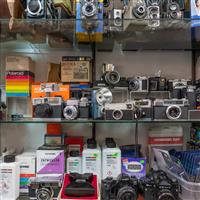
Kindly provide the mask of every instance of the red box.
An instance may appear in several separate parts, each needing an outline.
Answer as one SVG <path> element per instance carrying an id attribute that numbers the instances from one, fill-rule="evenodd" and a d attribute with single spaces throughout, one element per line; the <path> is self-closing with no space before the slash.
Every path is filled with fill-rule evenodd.
<path id="1" fill-rule="evenodd" d="M 86 197 L 75 197 L 67 196 L 63 193 L 65 193 L 65 189 L 68 184 L 69 186 L 70 181 L 69 178 L 69 174 L 65 174 L 64 177 L 64 181 L 63 186 L 61 192 L 61 200 L 66 200 L 64 199 L 71 200 L 98 200 L 99 193 L 98 188 L 98 183 L 97 176 L 95 175 L 93 175 L 93 178 L 92 185 L 95 189 L 95 194 L 94 196 Z"/>

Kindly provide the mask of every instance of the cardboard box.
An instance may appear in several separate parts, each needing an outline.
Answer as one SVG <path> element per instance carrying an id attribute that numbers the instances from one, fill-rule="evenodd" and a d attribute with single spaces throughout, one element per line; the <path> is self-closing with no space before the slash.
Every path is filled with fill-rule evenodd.
<path id="1" fill-rule="evenodd" d="M 16 162 L 18 162 L 20 167 L 20 193 L 23 194 L 28 194 L 28 186 L 30 178 L 32 178 L 36 176 L 36 156 L 34 153 L 33 155 L 24 153 L 17 156 L 16 157 Z"/>
<path id="2" fill-rule="evenodd" d="M 61 64 L 61 81 L 64 82 L 90 82 L 92 77 L 92 71 L 91 62 L 91 58 L 89 57 L 63 57 Z"/>
<path id="3" fill-rule="evenodd" d="M 34 80 L 34 73 L 33 73 L 29 71 L 7 71 L 6 74 L 6 93 L 7 97 L 26 97 L 30 96 L 31 89 L 31 85 Z"/>
<path id="4" fill-rule="evenodd" d="M 30 57 L 26 56 L 7 56 L 6 59 L 6 71 L 30 71 L 34 73 L 34 63 Z"/>
<path id="5" fill-rule="evenodd" d="M 43 146 L 39 148 L 36 153 L 37 157 L 37 171 L 36 169 L 37 174 L 64 174 L 65 170 L 65 151 L 63 148 L 55 147 L 50 148 L 50 147 Z"/>
<path id="6" fill-rule="evenodd" d="M 32 97 L 33 98 L 39 98 L 46 97 L 46 94 L 47 90 L 45 90 L 43 86 L 45 85 L 46 89 L 50 88 L 49 89 L 50 97 L 61 96 L 65 102 L 67 100 L 70 98 L 70 86 L 66 84 L 65 85 L 61 84 L 53 83 L 35 83 L 33 84 L 32 85 L 31 91 Z M 52 90 L 53 85 L 56 85 L 58 88 L 56 90 Z"/>
<path id="7" fill-rule="evenodd" d="M 137 176 L 135 177 L 139 179 L 141 178 L 145 176 L 146 176 L 146 158 L 138 158 L 126 157 L 122 157 L 122 173 L 128 174 L 130 176 Z"/>

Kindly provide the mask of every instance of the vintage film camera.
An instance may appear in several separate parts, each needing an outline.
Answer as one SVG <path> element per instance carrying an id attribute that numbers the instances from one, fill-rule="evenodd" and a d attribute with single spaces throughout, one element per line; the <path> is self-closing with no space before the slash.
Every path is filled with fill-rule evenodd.
<path id="1" fill-rule="evenodd" d="M 60 119 L 62 118 L 62 110 L 63 104 L 62 97 L 45 97 L 43 98 L 34 98 L 32 99 L 33 111 L 33 118 L 37 118 L 36 119 L 40 118 L 45 119 L 43 118 Z"/>
<path id="2" fill-rule="evenodd" d="M 26 18 L 47 18 L 54 19 L 58 18 L 58 11 L 55 7 L 52 0 L 26 0 L 26 5 L 25 12 Z"/>
<path id="3" fill-rule="evenodd" d="M 154 111 L 154 119 L 166 119 L 175 120 L 184 119 L 188 119 L 188 108 L 189 104 L 187 99 L 156 99 L 154 102 L 154 107 L 153 105 Z"/>
<path id="4" fill-rule="evenodd" d="M 184 1 L 180 0 L 181 1 L 177 0 L 167 0 L 163 2 L 163 10 L 164 16 L 163 16 L 164 18 L 177 19 L 183 18 L 184 12 L 183 14 L 184 8 Z"/>
<path id="5" fill-rule="evenodd" d="M 105 103 L 111 103 L 112 101 L 112 94 L 110 90 L 106 88 L 101 88 L 97 90 L 93 90 L 92 93 L 92 106 L 91 104 L 92 110 L 92 118 L 95 119 L 99 119 L 103 118 L 104 107 Z"/>
<path id="6" fill-rule="evenodd" d="M 101 42 L 103 38 L 103 0 L 81 0 L 76 2 L 76 35 L 79 42 L 90 42 L 92 41 Z"/>
<path id="7" fill-rule="evenodd" d="M 133 102 L 127 102 L 123 103 L 106 103 L 104 109 L 104 116 L 105 120 L 133 120 L 135 115 L 135 108 L 133 104 Z"/>
<path id="8" fill-rule="evenodd" d="M 150 77 L 149 80 L 149 91 L 166 91 L 167 89 L 167 79 L 164 77 L 157 76 L 153 77 Z"/>
<path id="9" fill-rule="evenodd" d="M 73 120 L 79 118 L 89 118 L 90 112 L 90 105 L 88 99 L 85 97 L 84 97 L 79 100 L 74 98 L 67 100 L 64 104 L 63 115 L 65 119 L 69 120 Z"/>
<path id="10" fill-rule="evenodd" d="M 130 176 L 126 174 L 122 174 L 118 176 L 117 180 L 115 180 L 111 177 L 109 177 L 107 178 L 102 181 L 102 200 L 113 200 L 118 199 L 116 200 L 122 199 L 137 200 L 138 194 L 138 182 L 136 177 L 130 177 Z"/>
<path id="11" fill-rule="evenodd" d="M 139 76 L 137 77 L 129 78 L 127 79 L 128 81 L 129 86 L 128 87 L 130 91 L 139 92 L 148 92 L 149 84 L 149 82 L 148 77 L 143 76 Z"/>
<path id="12" fill-rule="evenodd" d="M 128 2 L 130 3 L 127 5 L 127 9 L 125 10 L 124 17 L 124 30 L 126 30 L 131 23 L 137 23 L 146 25 L 146 21 L 144 20 L 142 24 L 142 22 L 141 20 L 144 19 L 148 18 L 147 17 L 147 8 L 145 0 L 133 0 Z M 137 22 L 137 20 L 134 20 L 134 22 L 133 21 L 132 19 L 141 19 Z"/>
<path id="13" fill-rule="evenodd" d="M 155 171 L 151 170 L 147 176 L 143 178 L 140 179 L 140 190 L 143 191 L 144 200 L 166 199 L 173 200 L 179 199 L 179 186 L 178 181 L 174 179 L 170 179 L 164 171 Z"/>
<path id="14" fill-rule="evenodd" d="M 152 101 L 149 99 L 141 99 L 139 100 L 134 100 L 133 103 L 134 105 L 137 109 L 136 113 L 136 117 L 139 119 L 152 119 L 153 117 L 153 112 Z"/>
<path id="15" fill-rule="evenodd" d="M 183 79 L 175 79 L 173 80 L 168 80 L 168 89 L 171 93 L 171 97 L 174 98 L 179 98 L 177 99 L 185 98 L 186 96 L 188 86 L 192 85 L 192 81 L 191 80 Z"/>
<path id="16" fill-rule="evenodd" d="M 95 189 L 92 184 L 93 178 L 93 174 L 88 173 L 82 174 L 75 173 L 71 173 L 69 176 L 70 182 L 65 189 L 65 195 L 75 197 L 89 197 L 94 195 L 95 193 Z"/>
<path id="17" fill-rule="evenodd" d="M 103 67 L 103 76 L 102 74 L 101 79 L 93 83 L 95 84 L 92 85 L 99 87 L 107 87 L 111 88 L 118 87 L 128 87 L 128 82 L 126 78 L 125 77 L 121 77 L 119 72 L 115 70 L 115 65 L 113 64 L 103 64 L 102 69 Z"/>
<path id="18" fill-rule="evenodd" d="M 46 177 L 42 177 L 32 178 L 30 179 L 29 188 L 29 195 L 30 199 L 45 200 L 55 199 L 59 197 L 58 196 L 62 186 L 62 178 L 60 177 L 56 177 L 44 176 Z"/>

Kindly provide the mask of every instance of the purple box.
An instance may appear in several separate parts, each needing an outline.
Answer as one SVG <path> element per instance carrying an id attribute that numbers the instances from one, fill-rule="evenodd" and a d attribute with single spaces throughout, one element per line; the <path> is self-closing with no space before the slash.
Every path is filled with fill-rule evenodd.
<path id="1" fill-rule="evenodd" d="M 37 174 L 64 174 L 65 172 L 65 150 L 63 149 L 46 149 L 43 147 L 38 149 L 36 154 L 37 158 Z"/>
<path id="2" fill-rule="evenodd" d="M 146 176 L 146 158 L 136 158 L 126 157 L 122 157 L 122 173 L 123 173 L 127 174 L 131 176 L 136 176 L 139 180 L 142 177 Z"/>

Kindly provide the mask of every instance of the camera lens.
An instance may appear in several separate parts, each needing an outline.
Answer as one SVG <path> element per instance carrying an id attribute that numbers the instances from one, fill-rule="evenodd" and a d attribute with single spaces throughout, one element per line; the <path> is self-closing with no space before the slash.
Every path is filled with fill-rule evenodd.
<path id="1" fill-rule="evenodd" d="M 50 200 L 53 196 L 53 191 L 49 190 L 51 189 L 45 188 L 41 188 L 37 190 L 36 196 L 37 200 Z"/>
<path id="2" fill-rule="evenodd" d="M 158 200 L 175 200 L 175 198 L 172 193 L 168 190 L 161 190 L 158 195 Z"/>
<path id="3" fill-rule="evenodd" d="M 30 0 L 28 4 L 27 5 L 28 12 L 29 12 L 33 15 L 40 12 L 41 8 L 42 8 L 41 3 L 39 0 Z"/>
<path id="4" fill-rule="evenodd" d="M 119 120 L 123 118 L 123 112 L 120 110 L 114 110 L 112 114 L 112 116 L 115 120 Z"/>
<path id="5" fill-rule="evenodd" d="M 146 7 L 142 5 L 135 7 L 132 9 L 132 13 L 134 17 L 135 15 L 135 17 L 140 19 L 145 18 L 146 14 Z"/>
<path id="6" fill-rule="evenodd" d="M 116 71 L 109 71 L 111 72 L 107 72 L 105 76 L 105 80 L 108 85 L 116 85 L 120 80 L 120 76 L 118 72 Z"/>
<path id="7" fill-rule="evenodd" d="M 35 106 L 34 111 L 34 117 L 37 118 L 48 118 L 52 115 L 53 111 L 52 106 L 47 103 L 43 103 L 45 104 L 39 104 Z"/>
<path id="8" fill-rule="evenodd" d="M 87 17 L 91 17 L 95 15 L 97 10 L 95 4 L 93 3 L 87 2 L 89 3 L 85 3 L 82 8 L 82 12 L 84 16 L 85 15 Z"/>
<path id="9" fill-rule="evenodd" d="M 134 79 L 132 80 L 130 80 L 129 83 L 129 89 L 133 91 L 135 91 L 139 90 L 140 85 L 138 80 Z"/>
<path id="10" fill-rule="evenodd" d="M 179 119 L 182 113 L 181 108 L 179 106 L 173 105 L 171 106 L 169 106 L 166 111 L 167 118 L 170 119 L 175 119 L 173 120 Z"/>
<path id="11" fill-rule="evenodd" d="M 137 200 L 137 197 L 136 192 L 133 187 L 126 186 L 121 188 L 120 188 L 118 192 L 117 197 L 116 199 L 119 200 Z"/>
<path id="12" fill-rule="evenodd" d="M 87 5 L 85 9 L 88 13 L 91 13 L 93 11 L 93 7 L 91 5 Z"/>
<path id="13" fill-rule="evenodd" d="M 63 111 L 63 116 L 64 114 L 65 119 L 70 120 L 76 119 L 78 116 L 78 109 L 74 106 L 66 106 Z"/>

